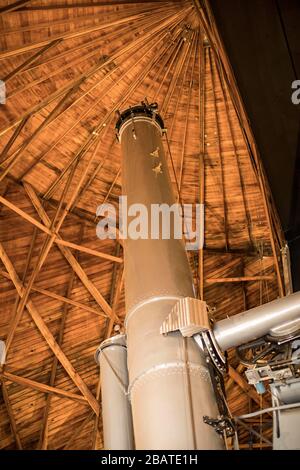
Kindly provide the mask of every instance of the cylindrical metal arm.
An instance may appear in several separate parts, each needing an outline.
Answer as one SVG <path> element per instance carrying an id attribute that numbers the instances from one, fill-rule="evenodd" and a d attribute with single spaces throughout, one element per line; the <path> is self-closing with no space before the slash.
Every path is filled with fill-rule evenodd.
<path id="1" fill-rule="evenodd" d="M 130 450 L 134 449 L 134 445 L 132 419 L 131 408 L 127 393 L 128 383 L 127 360 L 127 350 L 126 346 L 125 335 L 117 335 L 102 342 L 95 355 L 96 361 L 100 366 L 101 381 L 102 411 L 104 438 L 104 448 L 110 450 Z"/>
<path id="2" fill-rule="evenodd" d="M 278 337 L 293 331 L 300 326 L 300 291 L 286 297 L 275 300 L 271 302 L 249 310 L 220 321 L 216 323 L 213 329 L 214 337 L 220 348 L 224 351 L 232 347 L 238 346 L 255 339 L 263 336 L 269 333 L 274 336 Z"/>

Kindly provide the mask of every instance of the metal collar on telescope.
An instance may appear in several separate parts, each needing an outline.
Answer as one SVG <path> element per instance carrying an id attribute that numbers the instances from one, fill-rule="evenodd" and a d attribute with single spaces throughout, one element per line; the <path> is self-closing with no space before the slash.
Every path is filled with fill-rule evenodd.
<path id="1" fill-rule="evenodd" d="M 142 102 L 141 105 L 138 105 L 128 108 L 120 114 L 119 112 L 119 118 L 116 124 L 116 128 L 117 136 L 119 136 L 122 125 L 127 121 L 132 120 L 136 117 L 147 117 L 152 119 L 164 130 L 164 123 L 162 118 L 157 112 L 158 107 L 157 103 L 145 104 L 147 103 Z"/>

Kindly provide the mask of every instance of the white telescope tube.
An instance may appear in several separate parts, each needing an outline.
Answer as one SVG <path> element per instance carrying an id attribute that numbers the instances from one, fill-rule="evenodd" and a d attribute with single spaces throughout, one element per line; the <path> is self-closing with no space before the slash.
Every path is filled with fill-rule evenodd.
<path id="1" fill-rule="evenodd" d="M 116 335 L 102 342 L 95 354 L 96 362 L 100 365 L 101 385 L 102 410 L 104 441 L 104 448 L 110 450 L 130 450 L 134 449 L 134 444 L 132 422 L 131 408 L 127 393 L 128 383 L 127 360 L 127 350 L 126 346 L 125 335 Z"/>
<path id="2" fill-rule="evenodd" d="M 281 298 L 223 320 L 217 322 L 212 330 L 216 341 L 221 349 L 225 351 L 230 348 L 238 346 L 255 339 L 263 336 L 269 333 L 279 337 L 281 333 L 284 335 L 295 331 L 300 328 L 300 291 L 285 297 Z"/>

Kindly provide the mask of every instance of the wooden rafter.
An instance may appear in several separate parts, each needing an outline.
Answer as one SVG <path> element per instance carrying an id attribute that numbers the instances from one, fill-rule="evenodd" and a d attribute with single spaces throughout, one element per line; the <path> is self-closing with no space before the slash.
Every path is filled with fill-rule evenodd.
<path id="1" fill-rule="evenodd" d="M 20 297 L 18 293 L 16 293 L 16 297 L 11 317 L 11 321 L 6 339 L 6 355 L 8 353 L 16 331 L 18 323 L 20 318 L 17 313 Z M 25 268 L 23 273 L 21 282 L 24 284 L 30 264 L 37 235 L 37 231 L 35 227 L 32 236 L 30 245 L 27 256 Z M 10 274 L 7 272 L 9 280 L 11 280 Z M 3 368 L 5 369 L 5 364 Z"/>
<path id="2" fill-rule="evenodd" d="M 6 160 L 7 155 L 10 149 L 19 136 L 21 132 L 29 118 L 29 116 L 27 116 L 19 122 L 18 126 L 15 129 L 13 133 L 2 151 L 0 156 L 1 160 L 1 163 Z"/>
<path id="3" fill-rule="evenodd" d="M 5 378 L 4 379 L 21 385 L 27 387 L 46 393 L 53 394 L 57 395 L 61 397 L 66 398 L 77 401 L 84 404 L 88 405 L 87 399 L 83 396 L 69 392 L 65 390 L 50 386 L 46 384 L 40 383 L 25 377 L 18 376 L 9 372 L 5 371 L 0 374 L 1 379 Z"/>
<path id="4" fill-rule="evenodd" d="M 88 14 L 60 19 L 52 21 L 45 21 L 33 24 L 31 24 L 17 28 L 13 28 L 5 29 L 0 32 L 0 36 L 3 35 L 8 35 L 26 31 L 34 31 L 38 29 L 47 29 L 50 27 L 59 26 L 63 26 L 67 24 L 74 24 L 78 23 L 82 26 L 85 21 L 93 21 L 101 19 L 103 20 L 103 13 L 95 13 L 91 14 Z M 126 10 L 124 14 L 130 16 L 132 13 L 137 14 L 148 14 L 149 10 L 135 8 Z M 169 7 L 159 8 L 154 12 L 158 12 L 161 14 L 173 10 L 174 12 L 174 7 L 169 5 Z M 119 15 L 120 20 L 124 15 Z M 88 25 L 89 28 L 92 25 Z"/>
<path id="5" fill-rule="evenodd" d="M 63 240 L 60 236 L 55 234 L 50 228 L 42 224 L 21 209 L 16 206 L 0 195 L 0 203 L 1 203 L 19 215 L 25 220 L 33 225 L 48 235 L 54 236 L 54 242 L 58 245 L 66 247 L 98 257 L 110 261 L 120 263 L 124 262 L 122 258 L 118 257 L 94 250 L 90 248 L 70 242 Z M 29 185 L 26 185 L 27 190 Z"/>
<path id="6" fill-rule="evenodd" d="M 98 290 L 94 285 L 88 278 L 85 272 L 71 252 L 70 249 L 62 245 L 57 245 L 63 255 L 71 266 L 83 284 L 87 289 L 101 308 L 108 316 L 112 315 L 112 310 Z M 45 226 L 50 226 L 50 220 L 39 199 L 32 188 L 28 185 L 26 185 L 25 188 L 33 204 Z"/>
<path id="7" fill-rule="evenodd" d="M 245 144 L 249 152 L 259 184 L 269 231 L 271 245 L 274 259 L 274 263 L 277 279 L 279 295 L 283 297 L 283 285 L 274 238 L 274 234 L 271 219 L 272 210 L 266 195 L 266 191 L 267 181 L 261 176 L 263 175 L 261 160 L 255 141 L 254 136 L 247 117 L 244 105 L 237 86 L 236 80 L 224 47 L 217 30 L 211 9 L 207 1 L 205 5 L 210 18 L 209 22 L 199 0 L 193 0 L 200 22 L 208 38 L 212 50 L 221 70 L 229 92 L 238 119 L 240 124 Z"/>
<path id="8" fill-rule="evenodd" d="M 60 40 L 55 40 L 46 45 L 37 52 L 27 59 L 21 64 L 13 70 L 6 75 L 3 79 L 6 83 L 11 79 L 30 65 L 36 62 L 37 59 L 41 56 L 47 51 L 61 42 Z"/>
<path id="9" fill-rule="evenodd" d="M 240 162 L 240 159 L 238 155 L 237 148 L 235 141 L 234 130 L 231 117 L 230 116 L 229 106 L 227 94 L 227 90 L 226 90 L 223 76 L 220 70 L 219 63 L 215 63 L 218 78 L 221 88 L 222 94 L 222 98 L 225 105 L 226 117 L 230 133 L 230 136 L 233 148 L 234 155 L 236 160 L 239 179 L 242 196 L 245 215 L 247 229 L 248 233 L 249 241 L 250 246 L 254 245 L 253 244 L 251 232 L 251 220 L 249 214 L 249 210 L 247 206 L 247 201 L 245 193 L 245 185 Z"/>
<path id="10" fill-rule="evenodd" d="M 77 427 L 73 433 L 71 438 L 64 447 L 63 450 L 72 449 L 72 445 L 74 441 L 78 438 L 85 428 L 86 426 L 91 420 L 93 416 L 93 414 L 89 413 L 82 421 L 78 427 L 77 425 Z"/>
<path id="11" fill-rule="evenodd" d="M 39 443 L 38 448 L 43 450 L 47 449 L 48 439 L 49 418 L 49 414 L 51 405 L 51 396 L 50 393 L 47 397 L 45 406 L 40 435 Z M 60 325 L 58 334 L 56 339 L 58 346 L 62 347 L 64 333 L 66 320 L 68 312 L 68 305 L 64 304 L 63 312 L 60 321 Z M 55 384 L 56 379 L 58 364 L 58 360 L 55 355 L 52 365 L 50 377 L 50 382 L 49 384 L 52 388 Z M 71 297 L 74 282 L 75 274 L 72 269 L 70 276 L 66 294 L 67 298 Z M 79 243 L 81 243 L 83 236 L 84 226 L 82 224 L 79 239 Z"/>
<path id="12" fill-rule="evenodd" d="M 204 226 L 202 231 L 204 239 L 205 233 L 205 57 L 203 41 L 203 33 L 200 27 L 199 32 L 199 101 L 198 105 L 199 113 L 198 111 L 199 129 L 199 194 L 199 204 L 201 204 L 204 212 L 203 221 Z M 203 238 L 203 246 L 200 246 L 199 253 L 198 273 L 199 293 L 200 300 L 204 300 L 204 249 L 205 241 Z"/>
<path id="13" fill-rule="evenodd" d="M 210 74 L 212 82 L 212 87 L 213 103 L 215 123 L 216 128 L 217 140 L 217 150 L 220 163 L 219 167 L 221 176 L 222 201 L 223 207 L 224 227 L 225 243 L 225 247 L 227 251 L 229 247 L 228 226 L 228 213 L 226 193 L 225 186 L 224 163 L 221 140 L 220 131 L 219 115 L 217 106 L 216 87 L 213 69 L 211 53 L 209 47 L 207 47 L 208 61 L 210 68 Z"/>
<path id="14" fill-rule="evenodd" d="M 231 366 L 229 365 L 228 373 L 235 383 L 237 383 L 242 390 L 254 401 L 260 406 L 261 406 L 261 399 L 254 389 L 253 386 L 249 385 L 245 379 Z M 269 404 L 265 401 L 267 400 L 263 399 L 263 406 L 268 408 Z"/>
<path id="15" fill-rule="evenodd" d="M 59 183 L 75 161 L 77 159 L 81 159 L 86 152 L 90 149 L 93 144 L 95 140 L 95 135 L 99 138 L 111 116 L 117 109 L 127 98 L 140 82 L 142 77 L 138 77 L 133 83 L 127 92 L 124 100 L 124 97 L 121 97 L 120 102 L 111 109 L 104 119 L 93 131 L 89 136 L 86 141 L 82 144 L 79 150 L 72 159 L 69 163 L 64 169 L 56 180 L 52 183 L 50 187 L 44 196 L 45 199 L 49 199 L 53 193 L 58 184 Z M 164 45 L 162 44 L 158 52 L 151 61 L 143 72 L 142 76 L 145 76 L 149 71 L 154 62 L 155 62 L 161 53 Z M 168 34 L 165 32 L 160 39 L 161 39 Z M 95 153 L 91 156 L 91 161 L 94 157 Z M 152 47 L 156 45 L 156 43 L 153 44 Z M 144 57 L 142 56 L 138 62 Z M 134 64 L 137 65 L 137 63 Z"/>
<path id="16" fill-rule="evenodd" d="M 11 98 L 38 85 L 42 85 L 43 83 L 51 78 L 59 79 L 59 75 L 71 68 L 75 68 L 83 64 L 88 60 L 94 60 L 101 65 L 107 58 L 103 57 L 99 59 L 99 51 L 97 47 L 95 49 L 85 54 L 81 54 L 77 57 L 61 66 L 48 73 L 46 77 L 42 76 L 10 91 L 7 97 Z M 119 56 L 117 57 L 123 60 L 118 60 L 116 64 L 114 59 L 111 63 L 109 69 L 104 77 L 101 77 L 99 81 L 92 85 L 80 96 L 72 101 L 68 107 L 68 110 L 74 106 L 95 88 L 99 87 L 103 80 L 105 80 L 111 75 L 121 68 L 122 64 L 129 58 L 126 56 Z M 161 15 L 156 14 L 156 15 L 147 19 L 147 26 L 151 21 L 153 27 L 161 21 Z M 128 32 L 132 34 L 132 28 L 127 27 L 118 31 L 117 35 L 124 34 L 125 38 L 128 36 Z M 107 34 L 107 37 L 103 37 L 101 41 L 108 40 L 114 41 L 116 35 L 116 31 L 113 36 Z M 52 61 L 58 60 L 60 56 L 65 55 L 65 52 L 52 58 Z M 139 27 L 143 27 L 144 20 L 138 23 Z M 138 27 L 134 28 L 137 32 Z M 40 66 L 44 65 L 43 61 Z M 137 49 L 137 53 L 139 53 L 139 49 Z M 62 115 L 66 110 L 61 113 Z M 134 53 L 136 53 L 135 49 Z M 48 62 L 50 62 L 50 58 Z"/>
<path id="17" fill-rule="evenodd" d="M 70 377 L 80 390 L 85 398 L 93 409 L 95 413 L 99 413 L 99 405 L 94 396 L 93 396 L 84 382 L 76 371 L 55 340 L 49 329 L 31 300 L 27 300 L 26 306 L 29 313 L 38 329 L 50 348 L 56 356 Z M 0 245 L 0 257 L 8 273 L 9 273 L 17 291 L 22 299 L 24 292 L 24 288 L 15 270 L 1 243 Z"/>
<path id="18" fill-rule="evenodd" d="M 0 15 L 2 14 L 6 14 L 22 8 L 29 4 L 32 1 L 30 0 L 19 0 L 17 1 L 9 4 L 1 8 L 0 9 Z"/>
<path id="19" fill-rule="evenodd" d="M 192 52 L 191 44 L 191 40 L 187 39 L 184 44 L 181 50 L 181 54 L 178 57 L 171 81 L 166 94 L 164 97 L 160 107 L 161 114 L 166 114 L 171 98 L 173 94 L 179 77 L 183 68 L 187 69 L 187 65 L 186 58 L 189 53 L 189 57 L 188 61 L 190 60 L 190 56 Z M 170 130 L 170 136 L 172 135 Z"/>
<path id="20" fill-rule="evenodd" d="M 274 280 L 274 276 L 272 275 L 263 275 L 259 276 L 244 276 L 236 277 L 210 278 L 206 278 L 205 282 L 206 284 L 223 283 L 245 282 L 266 281 L 270 281 Z"/>
<path id="21" fill-rule="evenodd" d="M 167 54 L 166 56 L 166 60 L 162 62 L 162 70 L 165 65 L 168 64 L 158 88 L 157 89 L 153 98 L 154 103 L 160 95 L 161 90 L 165 83 L 166 78 L 169 76 L 171 70 L 181 51 L 182 46 L 183 42 L 182 34 L 180 34 L 179 37 L 175 43 L 175 44 L 171 51 L 170 57 L 169 58 Z M 150 88 L 149 91 L 149 95 L 150 97 L 151 90 Z"/>
<path id="22" fill-rule="evenodd" d="M 67 214 L 67 210 L 63 209 L 60 215 L 61 206 L 63 203 L 70 188 L 78 163 L 77 161 L 74 165 L 63 190 L 59 203 L 49 227 L 52 234 L 47 236 L 43 244 L 34 268 L 26 284 L 26 288 L 21 289 L 20 299 L 14 319 L 16 328 L 18 324 L 29 299 L 31 289 L 45 261 L 54 242 L 56 233 L 58 233 L 62 225 Z M 36 319 L 39 323 L 40 327 L 43 327 L 44 333 L 48 335 L 49 330 L 44 328 L 46 325 L 41 323 L 42 318 L 36 317 Z M 11 274 L 11 270 L 6 267 L 7 271 Z M 3 253 L 4 258 L 8 256 L 4 253 Z M 1 251 L 4 252 L 3 246 Z"/>
<path id="23" fill-rule="evenodd" d="M 64 303 L 74 306 L 83 310 L 105 318 L 108 316 L 102 312 L 80 302 L 73 300 L 61 295 L 54 293 L 56 292 L 49 291 L 49 290 L 36 287 L 32 287 L 32 291 L 38 293 L 42 294 L 50 298 L 52 298 Z M 10 275 L 7 272 L 0 270 L 0 275 L 6 278 L 6 279 L 10 279 Z"/>
<path id="24" fill-rule="evenodd" d="M 97 444 L 99 432 L 99 424 L 101 419 L 99 414 L 98 416 L 94 416 L 94 421 L 92 439 L 92 450 L 97 450 Z M 98 380 L 97 385 L 96 397 L 98 401 L 100 401 L 101 393 L 101 372 L 99 367 L 99 376 Z"/>
<path id="25" fill-rule="evenodd" d="M 185 119 L 184 126 L 184 130 L 182 146 L 180 162 L 179 175 L 178 179 L 179 189 L 179 195 L 181 192 L 183 178 L 184 164 L 184 158 L 186 150 L 187 135 L 188 129 L 189 119 L 189 115 L 191 103 L 191 98 L 192 90 L 194 79 L 194 72 L 197 56 L 198 33 L 196 30 L 191 47 L 195 49 L 194 54 L 192 61 L 191 70 L 191 74 L 189 82 L 187 102 Z"/>
<path id="26" fill-rule="evenodd" d="M 94 8 L 106 6 L 124 5 L 133 4 L 151 4 L 155 3 L 164 4 L 168 5 L 170 3 L 165 0 L 116 0 L 118 1 L 112 0 L 104 0 L 100 2 L 89 3 L 79 2 L 70 4 L 42 5 L 44 6 L 38 5 L 34 5 L 24 8 L 25 11 L 38 11 L 40 10 L 45 11 L 55 9 L 66 9 L 89 8 Z M 179 0 L 173 0 L 174 3 L 181 1 Z"/>
<path id="27" fill-rule="evenodd" d="M 14 414 L 10 401 L 7 389 L 5 382 L 6 381 L 2 379 L 2 392 L 4 401 L 9 418 L 12 431 L 17 447 L 17 449 L 22 450 L 23 448 L 20 436 L 18 431 L 16 422 Z"/>
<path id="28" fill-rule="evenodd" d="M 188 13 L 185 11 L 179 13 L 178 12 L 163 19 L 152 30 L 136 40 L 125 46 L 120 48 L 117 52 L 105 60 L 91 67 L 89 71 L 82 74 L 70 83 L 49 95 L 46 99 L 34 106 L 28 109 L 22 116 L 0 131 L 0 136 L 2 135 L 19 123 L 24 118 L 29 115 L 31 116 L 39 111 L 56 99 L 89 78 L 102 69 L 115 61 L 119 57 L 130 50 L 135 49 L 143 42 L 147 40 L 151 36 L 156 35 L 158 31 L 169 27 L 174 21 L 176 25 L 177 20 L 181 21 Z M 0 59 L 4 56 L 0 54 Z M 40 44 L 38 47 L 42 47 Z"/>
<path id="29" fill-rule="evenodd" d="M 89 34 L 96 31 L 100 31 L 113 26 L 117 26 L 126 23 L 130 21 L 135 21 L 143 17 L 144 13 L 138 13 L 138 14 L 127 16 L 106 22 L 96 26 L 96 25 L 88 27 L 79 28 L 74 31 L 59 34 L 49 38 L 49 39 L 28 44 L 24 46 L 9 50 L 1 53 L 0 58 L 1 59 L 24 53 L 44 46 L 55 40 L 64 40 L 68 39 L 77 38 L 83 35 Z M 173 18 L 174 15 L 170 15 L 171 21 L 175 18 Z"/>

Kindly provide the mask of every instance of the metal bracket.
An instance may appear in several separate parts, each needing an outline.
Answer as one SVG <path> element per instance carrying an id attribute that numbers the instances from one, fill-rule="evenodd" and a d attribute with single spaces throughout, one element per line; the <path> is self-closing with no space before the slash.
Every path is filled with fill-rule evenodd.
<path id="1" fill-rule="evenodd" d="M 235 428 L 233 423 L 231 419 L 225 416 L 222 416 L 218 418 L 212 418 L 208 416 L 203 416 L 203 422 L 213 427 L 217 433 L 223 436 L 224 436 L 224 432 L 227 438 L 235 435 Z"/>
<path id="2" fill-rule="evenodd" d="M 225 374 L 227 371 L 227 362 L 226 358 L 215 340 L 213 333 L 210 331 L 204 331 L 201 335 L 209 356 L 212 362 L 215 366 L 220 372 L 221 374 Z M 194 338 L 199 347 L 201 343 L 199 336 L 195 334 Z"/>
<path id="3" fill-rule="evenodd" d="M 168 316 L 164 321 L 160 329 L 160 334 L 165 334 L 179 330 L 183 336 L 190 337 L 194 335 L 210 329 L 210 324 L 208 315 L 206 302 L 194 298 L 186 297 L 180 299 L 175 305 Z"/>

